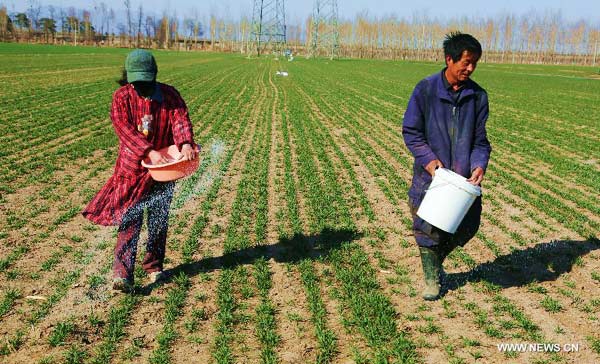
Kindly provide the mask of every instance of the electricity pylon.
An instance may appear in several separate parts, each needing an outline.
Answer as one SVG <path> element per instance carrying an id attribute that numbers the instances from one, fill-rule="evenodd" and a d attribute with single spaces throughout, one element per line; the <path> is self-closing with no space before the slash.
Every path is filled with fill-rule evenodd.
<path id="1" fill-rule="evenodd" d="M 266 49 L 270 49 L 275 53 L 281 50 L 286 43 L 285 5 L 283 0 L 254 0 L 252 26 L 251 31 L 251 35 L 253 43 L 252 52 L 256 51 L 259 57 Z"/>
<path id="2" fill-rule="evenodd" d="M 338 12 L 337 0 L 315 0 L 314 4 L 312 24 L 312 33 L 311 56 L 315 57 L 321 55 L 327 56 L 331 59 L 338 57 L 339 45 Z"/>

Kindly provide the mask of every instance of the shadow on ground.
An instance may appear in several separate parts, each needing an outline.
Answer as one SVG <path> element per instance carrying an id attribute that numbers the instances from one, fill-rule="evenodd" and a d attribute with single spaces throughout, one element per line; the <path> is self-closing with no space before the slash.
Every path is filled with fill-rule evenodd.
<path id="1" fill-rule="evenodd" d="M 228 253 L 218 257 L 208 257 L 192 263 L 183 264 L 166 271 L 168 276 L 175 277 L 183 272 L 189 277 L 215 270 L 230 268 L 240 265 L 251 264 L 258 259 L 273 260 L 280 263 L 295 263 L 305 259 L 315 260 L 327 256 L 333 251 L 353 241 L 361 238 L 362 234 L 354 230 L 325 228 L 320 233 L 312 235 L 297 234 L 290 238 L 281 239 L 277 244 L 250 247 Z M 152 284 L 142 288 L 142 294 L 149 294 L 156 285 Z"/>
<path id="2" fill-rule="evenodd" d="M 457 289 L 465 285 L 469 282 L 486 281 L 504 288 L 524 286 L 534 282 L 554 281 L 563 274 L 571 271 L 578 258 L 600 248 L 600 240 L 594 237 L 584 241 L 556 241 L 539 244 L 533 247 L 514 251 L 509 254 L 497 257 L 494 261 L 481 264 L 469 272 L 447 274 L 444 281 L 445 292 Z"/>

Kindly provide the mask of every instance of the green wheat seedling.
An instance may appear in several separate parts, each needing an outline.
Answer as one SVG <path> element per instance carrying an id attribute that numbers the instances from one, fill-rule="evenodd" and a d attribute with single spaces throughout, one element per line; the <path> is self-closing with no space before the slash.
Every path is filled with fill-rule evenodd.
<path id="1" fill-rule="evenodd" d="M 223 270 L 219 279 L 217 295 L 217 301 L 218 309 L 216 329 L 217 334 L 212 352 L 212 356 L 218 364 L 233 363 L 233 354 L 230 346 L 232 342 L 234 334 L 233 327 L 235 321 L 234 317 L 234 313 L 236 309 L 236 305 L 232 287 L 234 272 L 231 270 Z"/>
<path id="2" fill-rule="evenodd" d="M 125 335 L 125 328 L 132 312 L 135 307 L 139 302 L 139 297 L 132 295 L 125 295 L 109 312 L 103 335 L 103 341 L 96 349 L 93 357 L 89 363 L 98 364 L 110 362 L 111 359 L 117 347 L 117 345 Z"/>
<path id="3" fill-rule="evenodd" d="M 186 300 L 190 284 L 189 278 L 183 272 L 174 279 L 175 286 L 168 291 L 165 301 L 165 323 L 162 330 L 158 333 L 157 337 L 158 347 L 151 353 L 149 361 L 153 364 L 171 363 L 170 352 L 170 347 L 172 343 L 178 336 L 175 326 L 176 319 L 182 314 L 182 309 Z"/>
<path id="4" fill-rule="evenodd" d="M 4 316 L 6 314 L 13 308 L 15 301 L 21 297 L 21 292 L 17 289 L 11 288 L 6 291 L 0 302 L 0 318 Z"/>
<path id="5" fill-rule="evenodd" d="M 70 334 L 75 330 L 75 326 L 73 322 L 69 320 L 57 323 L 53 330 L 48 339 L 49 344 L 53 347 L 65 344 L 65 341 Z"/>
<path id="6" fill-rule="evenodd" d="M 271 275 L 268 264 L 264 259 L 258 259 L 254 265 L 254 277 L 257 284 L 260 297 L 260 302 L 256 309 L 256 330 L 257 336 L 262 345 L 261 354 L 261 363 L 277 363 L 276 349 L 280 339 L 277 333 L 277 327 L 275 317 L 275 309 L 269 297 L 269 292 L 272 286 Z"/>
<path id="7" fill-rule="evenodd" d="M 558 301 L 547 295 L 546 294 L 540 303 L 543 308 L 547 311 L 552 313 L 556 313 L 561 311 L 564 309 L 563 308 L 559 301 Z"/>
<path id="8" fill-rule="evenodd" d="M 313 263 L 309 260 L 303 260 L 298 267 L 300 271 L 302 281 L 306 294 L 311 315 L 311 320 L 315 327 L 315 333 L 318 345 L 317 359 L 317 363 L 328 363 L 332 361 L 337 351 L 336 335 L 332 330 L 327 327 L 327 313 L 319 285 L 319 281 L 314 268 Z"/>
<path id="9" fill-rule="evenodd" d="M 397 315 L 389 301 L 381 292 L 375 279 L 374 269 L 369 265 L 367 256 L 356 244 L 350 244 L 329 256 L 335 270 L 336 278 L 342 283 L 342 299 L 350 307 L 352 321 L 357 328 L 365 337 L 369 346 L 376 350 L 373 354 L 375 358 L 393 357 L 402 362 L 409 363 L 418 361 L 418 356 L 415 350 L 415 344 L 407 333 L 398 330 L 394 319 Z"/>

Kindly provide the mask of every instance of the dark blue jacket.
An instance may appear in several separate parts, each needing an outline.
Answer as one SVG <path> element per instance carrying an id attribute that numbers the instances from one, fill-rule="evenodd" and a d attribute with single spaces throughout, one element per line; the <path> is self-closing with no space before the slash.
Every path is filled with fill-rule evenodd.
<path id="1" fill-rule="evenodd" d="M 405 143 L 415 159 L 412 184 L 409 192 L 409 196 L 415 206 L 419 206 L 426 190 L 431 182 L 432 177 L 424 168 L 431 160 L 439 159 L 444 166 L 465 177 L 470 177 L 471 171 L 478 166 L 486 170 L 491 150 L 486 131 L 486 122 L 489 111 L 487 92 L 473 81 L 469 79 L 464 86 L 456 103 L 445 87 L 442 79 L 444 70 L 426 78 L 417 84 L 409 101 L 404 117 L 402 131 Z"/>

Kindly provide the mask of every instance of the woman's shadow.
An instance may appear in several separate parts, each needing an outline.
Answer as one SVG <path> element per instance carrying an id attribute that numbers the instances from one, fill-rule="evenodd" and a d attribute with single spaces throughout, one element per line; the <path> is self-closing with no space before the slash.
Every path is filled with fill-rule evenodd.
<path id="1" fill-rule="evenodd" d="M 455 290 L 463 286 L 468 282 L 486 281 L 503 288 L 524 286 L 534 282 L 554 281 L 564 273 L 571 271 L 573 265 L 577 262 L 579 258 L 595 250 L 600 249 L 600 241 L 595 237 L 591 237 L 586 241 L 573 241 L 567 240 L 544 243 L 522 250 L 516 250 L 508 254 L 497 257 L 494 261 L 484 263 L 467 272 L 446 274 L 443 295 L 448 291 Z"/>
<path id="2" fill-rule="evenodd" d="M 164 272 L 171 278 L 183 273 L 190 277 L 216 270 L 231 268 L 240 265 L 251 264 L 258 259 L 268 260 L 272 259 L 280 263 L 295 263 L 305 259 L 315 260 L 327 256 L 333 251 L 353 241 L 361 238 L 363 234 L 351 229 L 341 229 L 325 228 L 319 233 L 311 235 L 297 234 L 289 238 L 282 238 L 275 244 L 254 246 L 227 253 L 217 257 L 208 257 L 194 262 L 181 264 Z M 141 293 L 146 295 L 150 293 L 158 284 L 151 284 L 142 288 Z"/>

